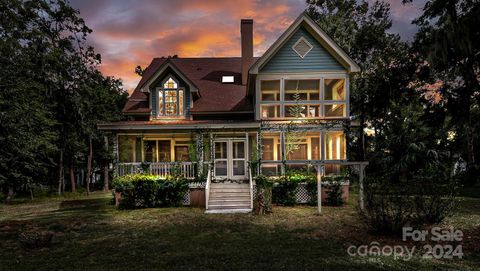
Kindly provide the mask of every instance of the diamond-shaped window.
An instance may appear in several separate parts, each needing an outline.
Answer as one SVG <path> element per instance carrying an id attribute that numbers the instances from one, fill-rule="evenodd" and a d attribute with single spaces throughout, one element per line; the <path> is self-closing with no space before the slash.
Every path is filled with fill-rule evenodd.
<path id="1" fill-rule="evenodd" d="M 302 58 L 304 58 L 309 52 L 313 47 L 304 37 L 301 37 L 292 47 L 293 50 Z"/>

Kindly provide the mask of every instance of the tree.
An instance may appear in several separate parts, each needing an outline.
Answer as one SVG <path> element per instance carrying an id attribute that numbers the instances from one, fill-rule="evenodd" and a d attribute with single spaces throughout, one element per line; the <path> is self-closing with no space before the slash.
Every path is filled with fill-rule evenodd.
<path id="1" fill-rule="evenodd" d="M 480 22 L 480 2 L 468 0 L 431 0 L 426 2 L 421 16 L 414 21 L 420 28 L 415 37 L 414 48 L 421 57 L 420 66 L 425 74 L 422 78 L 425 86 L 424 91 L 437 92 L 448 111 L 451 130 L 457 134 L 456 143 L 461 146 L 457 152 L 467 161 L 467 169 L 476 171 L 478 176 L 479 163 L 475 157 L 476 147 L 475 143 L 477 131 L 475 131 L 476 125 L 473 118 L 480 104 L 480 88 L 479 84 L 480 76 L 480 33 L 478 29 Z M 436 86 L 433 90 L 430 86 Z"/>
<path id="2" fill-rule="evenodd" d="M 398 35 L 389 33 L 392 24 L 390 16 L 390 10 L 388 4 L 381 2 L 375 2 L 370 5 L 367 1 L 345 0 L 338 1 L 326 0 L 307 0 L 308 6 L 307 10 L 309 14 L 331 38 L 335 40 L 361 67 L 361 72 L 353 76 L 351 83 L 351 113 L 358 118 L 359 124 L 357 131 L 357 136 L 351 134 L 352 141 L 356 141 L 357 148 L 350 151 L 351 160 L 367 160 L 368 153 L 376 151 L 372 147 L 376 137 L 371 138 L 373 142 L 369 143 L 364 133 L 365 129 L 373 130 L 377 136 L 381 134 L 385 115 L 390 111 L 393 105 L 398 105 L 403 98 L 402 91 L 407 88 L 415 70 L 415 63 L 409 50 L 408 44 L 401 41 Z"/>
<path id="3" fill-rule="evenodd" d="M 0 62 L 2 66 L 0 76 L 0 186 L 12 196 L 15 190 L 19 191 L 31 188 L 31 185 L 39 183 L 55 186 L 58 193 L 64 192 L 66 186 L 64 165 L 68 165 L 71 182 L 71 190 L 75 189 L 75 169 L 85 163 L 90 156 L 91 168 L 96 167 L 95 163 L 105 163 L 100 159 L 96 159 L 93 154 L 93 146 L 100 139 L 104 145 L 103 134 L 96 129 L 96 124 L 100 122 L 121 119 L 120 111 L 126 99 L 126 92 L 121 89 L 121 82 L 117 79 L 105 77 L 96 69 L 101 59 L 94 49 L 86 45 L 86 37 L 91 31 L 73 8 L 65 0 L 13 1 L 0 0 L 0 8 L 2 12 L 0 19 Z M 101 154 L 107 160 L 108 154 Z"/>

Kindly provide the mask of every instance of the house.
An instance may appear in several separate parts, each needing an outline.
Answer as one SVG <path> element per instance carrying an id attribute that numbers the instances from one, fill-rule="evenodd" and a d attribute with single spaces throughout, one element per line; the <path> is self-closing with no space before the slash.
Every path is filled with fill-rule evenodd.
<path id="1" fill-rule="evenodd" d="M 349 95 L 350 76 L 361 69 L 308 15 L 302 13 L 261 57 L 253 57 L 253 20 L 241 19 L 241 57 L 174 58 L 153 58 L 122 111 L 130 120 L 100 124 L 99 129 L 111 131 L 116 134 L 115 150 L 117 154 L 116 174 L 121 175 L 138 172 L 142 165 L 148 166 L 151 173 L 164 177 L 172 172 L 174 168 L 186 177 L 202 179 L 207 211 L 251 211 L 254 185 L 251 176 L 260 173 L 271 176 L 278 176 L 292 168 L 306 168 L 321 175 L 336 174 L 346 162 L 346 140 L 343 130 L 343 124 L 349 121 L 350 110 Z"/>

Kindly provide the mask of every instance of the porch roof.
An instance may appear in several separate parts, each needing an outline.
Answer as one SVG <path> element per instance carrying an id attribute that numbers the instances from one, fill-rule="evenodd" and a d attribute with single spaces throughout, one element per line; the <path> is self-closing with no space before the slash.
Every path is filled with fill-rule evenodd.
<path id="1" fill-rule="evenodd" d="M 107 123 L 98 124 L 98 129 L 103 130 L 181 130 L 204 129 L 206 128 L 211 129 L 237 129 L 260 128 L 260 122 L 250 121 L 239 121 L 217 120 L 165 120 L 163 121 L 122 121 Z"/>

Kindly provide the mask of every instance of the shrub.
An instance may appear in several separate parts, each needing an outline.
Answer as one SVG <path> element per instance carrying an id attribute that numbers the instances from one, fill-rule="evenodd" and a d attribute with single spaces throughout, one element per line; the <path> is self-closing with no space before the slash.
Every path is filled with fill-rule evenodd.
<path id="1" fill-rule="evenodd" d="M 307 183 L 315 181 L 316 177 L 314 175 L 300 171 L 293 170 L 288 172 L 284 177 L 279 178 L 273 187 L 273 202 L 280 205 L 287 206 L 292 206 L 296 204 L 296 192 L 299 183 L 307 182 Z"/>
<path id="2" fill-rule="evenodd" d="M 342 189 L 342 185 L 346 180 L 344 175 L 340 175 L 336 176 L 325 176 L 322 178 L 323 186 L 325 187 L 327 196 L 326 200 L 326 204 L 330 206 L 340 206 L 344 204 L 344 201 L 342 197 L 343 192 Z"/>
<path id="3" fill-rule="evenodd" d="M 256 214 L 264 214 L 272 212 L 272 190 L 273 182 L 267 177 L 263 175 L 259 175 L 255 177 L 256 188 L 256 192 L 254 200 L 254 210 Z"/>
<path id="4" fill-rule="evenodd" d="M 309 201 L 306 203 L 311 206 L 316 206 L 318 203 L 318 184 L 316 178 L 314 179 L 310 179 L 306 182 L 305 187 L 309 197 Z"/>
<path id="5" fill-rule="evenodd" d="M 403 227 L 408 226 L 419 227 L 425 224 L 439 223 L 450 214 L 455 204 L 455 196 L 457 188 L 456 181 L 450 178 L 447 172 L 437 168 L 428 168 L 419 172 L 412 179 L 405 181 L 393 183 L 386 177 L 366 178 L 365 182 L 364 197 L 364 211 L 359 211 L 367 225 L 375 232 L 400 234 Z"/>
<path id="6" fill-rule="evenodd" d="M 117 177 L 113 181 L 113 186 L 116 192 L 120 192 L 121 194 L 120 208 L 130 209 L 134 208 L 157 207 L 177 206 L 181 204 L 183 199 L 184 194 L 188 191 L 188 181 L 177 176 L 172 176 L 166 179 L 159 179 L 156 175 L 138 174 Z"/>

